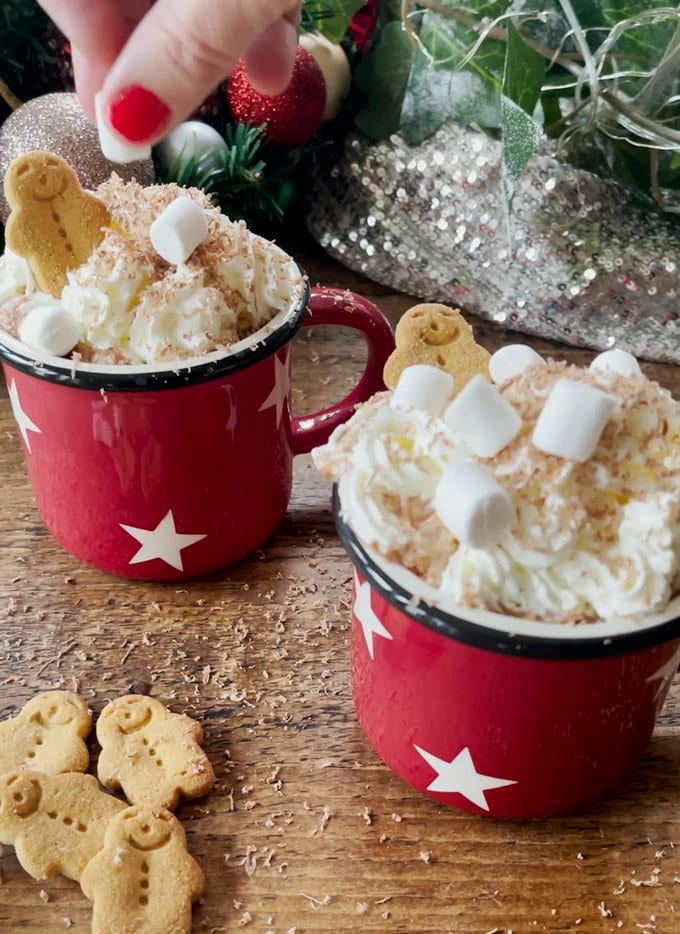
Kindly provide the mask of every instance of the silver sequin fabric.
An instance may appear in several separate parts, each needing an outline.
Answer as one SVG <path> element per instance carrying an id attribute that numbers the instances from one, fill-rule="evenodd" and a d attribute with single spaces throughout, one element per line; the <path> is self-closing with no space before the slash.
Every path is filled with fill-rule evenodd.
<path id="1" fill-rule="evenodd" d="M 377 282 L 427 301 L 438 301 L 454 305 L 513 330 L 599 351 L 619 346 L 644 359 L 680 363 L 680 220 L 642 204 L 632 192 L 587 172 L 564 165 L 547 152 L 534 157 L 517 187 L 511 212 L 508 216 L 501 193 L 501 144 L 481 133 L 449 123 L 424 144 L 409 147 L 398 135 L 378 144 L 356 134 L 346 137 L 341 154 L 321 151 L 307 181 L 306 222 L 312 235 L 332 257 Z"/>

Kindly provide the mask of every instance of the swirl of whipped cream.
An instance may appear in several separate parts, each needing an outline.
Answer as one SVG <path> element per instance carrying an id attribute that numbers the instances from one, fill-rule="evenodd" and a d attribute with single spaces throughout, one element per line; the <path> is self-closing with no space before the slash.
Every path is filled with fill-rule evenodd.
<path id="1" fill-rule="evenodd" d="M 175 287 L 167 288 L 172 281 L 172 275 L 162 283 L 156 283 L 145 290 L 139 302 L 135 307 L 129 342 L 126 352 L 128 356 L 134 355 L 140 360 L 155 362 L 176 358 L 179 352 L 183 356 L 199 356 L 214 349 L 217 343 L 231 343 L 237 340 L 236 316 L 233 310 L 228 308 L 220 292 L 204 284 L 204 276 L 199 271 L 191 277 L 182 276 L 183 280 Z"/>
<path id="2" fill-rule="evenodd" d="M 296 306 L 305 291 L 304 279 L 293 259 L 276 245 L 250 232 L 244 222 L 234 222 L 220 213 L 203 192 L 172 185 L 141 186 L 113 176 L 95 192 L 109 207 L 113 221 L 85 263 L 67 274 L 67 283 L 59 297 L 47 296 L 38 290 L 25 260 L 7 251 L 0 261 L 0 314 L 3 329 L 16 336 L 21 319 L 35 304 L 62 304 L 80 324 L 81 336 L 78 351 L 84 357 L 119 363 L 150 363 L 178 361 L 218 350 L 228 351 L 233 343 L 254 333 L 281 312 Z M 178 197 L 190 196 L 204 212 L 208 221 L 208 233 L 185 263 L 173 267 L 154 251 L 149 235 L 151 222 Z"/>
<path id="3" fill-rule="evenodd" d="M 26 261 L 6 248 L 4 253 L 0 258 L 0 306 L 6 306 L 18 298 L 33 294 L 36 288 L 35 280 Z"/>
<path id="4" fill-rule="evenodd" d="M 357 409 L 351 423 L 337 429 L 336 441 L 342 437 L 342 443 L 317 448 L 313 453 L 315 464 L 327 475 L 341 473 L 340 492 L 343 510 L 356 533 L 367 544 L 379 547 L 383 553 L 406 547 L 415 538 L 411 524 L 405 526 L 402 513 L 405 508 L 421 509 L 423 521 L 415 523 L 420 533 L 426 534 L 434 523 L 441 532 L 441 527 L 432 510 L 431 501 L 446 466 L 462 458 L 446 424 L 423 410 L 400 410 L 383 404 L 378 396 L 374 401 Z M 337 461 L 336 453 L 341 450 L 342 467 Z"/>
<path id="5" fill-rule="evenodd" d="M 324 475 L 338 481 L 343 517 L 367 547 L 438 591 L 441 606 L 481 607 L 515 615 L 564 622 L 639 618 L 663 610 L 680 588 L 680 405 L 668 392 L 642 375 L 596 372 L 548 360 L 546 366 L 532 368 L 503 387 L 503 394 L 521 415 L 523 427 L 512 442 L 491 458 L 477 458 L 512 498 L 517 521 L 492 548 L 476 549 L 451 537 L 431 508 L 438 481 L 450 464 L 472 457 L 445 422 L 417 409 L 397 410 L 390 407 L 391 393 L 383 393 L 361 408 L 348 424 L 336 430 L 327 445 L 313 453 L 315 462 Z M 592 456 L 583 462 L 546 454 L 532 443 L 532 432 L 552 386 L 565 375 L 615 394 L 620 403 L 610 417 Z"/>
<path id="6" fill-rule="evenodd" d="M 234 239 L 233 256 L 217 265 L 217 272 L 225 287 L 233 293 L 234 309 L 238 319 L 246 319 L 251 329 L 258 329 L 268 322 L 277 311 L 290 307 L 299 296 L 299 271 L 293 260 L 280 248 L 258 236 L 250 233 L 244 223 L 236 225 L 221 214 L 214 218 L 223 229 L 229 229 Z"/>
<path id="7" fill-rule="evenodd" d="M 664 609 L 671 595 L 670 584 L 679 569 L 671 528 L 677 521 L 677 500 L 666 493 L 651 501 L 629 503 L 624 508 L 618 538 L 605 549 L 589 535 L 576 537 L 571 546 L 554 555 L 552 562 L 539 566 L 526 560 L 526 554 L 518 553 L 511 539 L 492 549 L 482 550 L 460 546 L 450 559 L 441 577 L 440 592 L 466 604 L 474 591 L 476 602 L 490 609 L 556 619 L 594 615 L 602 619 L 624 616 L 636 616 Z"/>
<path id="8" fill-rule="evenodd" d="M 121 254 L 108 268 L 102 263 L 95 278 L 88 263 L 67 275 L 68 283 L 62 291 L 61 301 L 81 324 L 82 339 L 95 349 L 117 351 L 125 357 L 130 357 L 132 362 L 139 362 L 145 358 L 130 347 L 131 328 L 135 317 L 135 305 L 140 294 L 150 280 L 153 272 L 151 264 L 142 262 L 130 263 L 125 255 Z"/>

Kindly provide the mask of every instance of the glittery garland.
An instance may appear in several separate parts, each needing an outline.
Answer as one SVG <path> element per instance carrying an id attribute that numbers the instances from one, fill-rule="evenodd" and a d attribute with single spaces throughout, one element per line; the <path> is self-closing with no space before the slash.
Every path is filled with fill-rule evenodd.
<path id="1" fill-rule="evenodd" d="M 449 123 L 424 144 L 411 148 L 398 136 L 377 145 L 357 135 L 349 135 L 340 154 L 321 153 L 307 183 L 306 222 L 311 233 L 331 256 L 375 281 L 423 299 L 450 303 L 514 330 L 597 350 L 621 347 L 642 358 L 680 364 L 680 222 L 640 204 L 630 191 L 588 173 L 565 166 L 548 154 L 536 155 L 518 186 L 511 217 L 505 215 L 500 188 L 500 145 L 485 135 Z"/>

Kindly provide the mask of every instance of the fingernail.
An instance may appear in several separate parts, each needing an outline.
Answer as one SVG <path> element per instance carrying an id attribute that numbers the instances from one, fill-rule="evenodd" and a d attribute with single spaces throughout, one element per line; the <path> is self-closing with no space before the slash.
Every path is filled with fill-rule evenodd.
<path id="1" fill-rule="evenodd" d="M 104 115 L 104 109 L 101 91 L 95 95 L 95 107 L 97 126 L 100 148 L 104 157 L 110 161 L 123 164 L 141 160 L 149 159 L 151 155 L 151 146 L 147 144 L 132 143 L 124 140 L 118 133 L 114 133 Z"/>
<path id="2" fill-rule="evenodd" d="M 171 113 L 170 108 L 153 92 L 143 87 L 134 85 L 123 89 L 111 100 L 108 111 L 108 120 L 112 128 L 127 140 L 137 143 L 151 139 L 159 133 L 168 121 Z"/>

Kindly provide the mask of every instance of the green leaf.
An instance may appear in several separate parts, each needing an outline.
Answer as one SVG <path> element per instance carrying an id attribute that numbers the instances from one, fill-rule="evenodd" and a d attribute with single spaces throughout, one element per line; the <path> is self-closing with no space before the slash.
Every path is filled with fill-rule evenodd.
<path id="1" fill-rule="evenodd" d="M 543 137 L 542 128 L 515 101 L 503 95 L 501 100 L 503 165 L 502 169 L 504 192 L 509 205 L 512 200 L 516 183 L 523 173 L 530 159 L 537 149 Z"/>
<path id="2" fill-rule="evenodd" d="M 671 170 L 680 169 L 680 152 L 675 152 L 672 156 L 671 161 L 669 166 Z"/>
<path id="3" fill-rule="evenodd" d="M 508 20 L 507 31 L 507 44 L 505 66 L 503 77 L 503 95 L 514 102 L 529 115 L 533 114 L 540 95 L 545 75 L 546 66 L 545 59 L 523 39 L 513 22 Z"/>
<path id="4" fill-rule="evenodd" d="M 402 113 L 402 131 L 408 142 L 415 143 L 420 142 L 450 119 L 462 124 L 498 128 L 501 122 L 500 103 L 501 82 L 505 58 L 505 42 L 493 39 L 486 39 L 469 62 L 461 67 L 468 53 L 479 37 L 476 31 L 439 13 L 425 12 L 418 24 L 418 35 L 422 50 L 415 56 L 406 91 Z M 505 3 L 482 3 L 484 15 L 495 16 L 505 8 Z"/>
<path id="5" fill-rule="evenodd" d="M 526 43 L 512 22 L 508 22 L 507 36 L 508 36 L 501 102 L 501 122 L 503 153 L 503 181 L 506 200 L 511 202 L 515 186 L 531 157 L 535 152 L 543 136 L 541 127 L 533 117 L 540 95 L 545 73 L 545 61 L 542 56 Z"/>
<path id="6" fill-rule="evenodd" d="M 459 69 L 471 49 L 479 38 L 479 34 L 474 30 L 456 21 L 435 13 L 428 13 L 423 16 L 419 37 L 422 46 L 438 66 L 452 70 Z M 469 71 L 477 75 L 489 88 L 490 93 L 500 95 L 501 83 L 505 60 L 505 43 L 500 40 L 487 38 L 464 67 Z M 506 8 L 504 4 L 485 4 L 490 12 L 483 15 L 496 16 Z"/>
<path id="7" fill-rule="evenodd" d="M 404 101 L 401 118 L 401 131 L 404 138 L 410 145 L 416 145 L 431 135 L 446 122 L 452 120 L 466 126 L 475 125 L 491 128 L 499 128 L 501 123 L 500 98 L 495 87 L 481 78 L 477 73 L 465 70 L 457 71 L 435 66 L 422 52 L 415 57 Z"/>
<path id="8" fill-rule="evenodd" d="M 404 95 L 411 69 L 414 52 L 412 45 L 400 22 L 391 22 L 385 26 L 374 49 L 360 64 L 355 73 L 355 83 L 367 95 L 367 103 L 356 115 L 355 120 L 358 127 L 370 138 L 382 139 L 399 130 Z"/>
<path id="9" fill-rule="evenodd" d="M 305 0 L 303 7 L 304 13 L 315 21 L 317 29 L 331 42 L 338 43 L 344 38 L 353 15 L 364 5 L 364 0 Z"/>
<path id="10" fill-rule="evenodd" d="M 670 14 L 665 21 L 628 29 L 620 36 L 613 50 L 617 55 L 619 67 L 632 67 L 640 70 L 645 64 L 650 67 L 659 62 L 674 33 L 676 21 Z M 601 9 L 604 26 L 610 29 L 619 23 L 630 18 L 634 18 L 644 11 L 660 9 L 660 14 L 663 8 L 656 0 L 602 0 Z M 668 4 L 667 11 L 673 5 Z"/>

